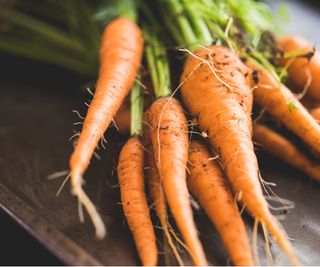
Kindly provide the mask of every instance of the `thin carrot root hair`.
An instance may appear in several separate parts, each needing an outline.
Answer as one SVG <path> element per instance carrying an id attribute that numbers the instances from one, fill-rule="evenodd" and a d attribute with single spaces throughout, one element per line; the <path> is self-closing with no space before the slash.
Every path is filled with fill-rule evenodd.
<path id="1" fill-rule="evenodd" d="M 58 171 L 51 174 L 47 176 L 48 181 L 49 180 L 52 180 L 63 177 L 63 176 L 68 175 L 69 175 L 69 170 L 65 170 L 61 171 Z"/>
<path id="2" fill-rule="evenodd" d="M 56 197 L 58 197 L 63 189 L 65 185 L 71 176 L 72 175 L 68 174 L 63 181 L 61 185 L 56 193 Z"/>
<path id="3" fill-rule="evenodd" d="M 176 241 L 183 244 L 183 243 L 177 236 L 172 234 L 172 231 L 174 234 L 174 231 L 168 221 L 168 219 L 166 223 L 164 226 L 162 226 L 169 245 L 172 250 L 173 253 L 179 265 L 180 266 L 184 266 L 184 263 L 178 251 L 177 247 L 174 243 L 171 236 L 173 236 Z M 185 248 L 185 245 L 184 246 Z"/>
<path id="4" fill-rule="evenodd" d="M 149 125 L 150 137 L 155 158 L 155 164 L 157 168 L 167 201 L 172 212 L 174 218 L 186 244 L 189 248 L 188 251 L 195 265 L 206 265 L 207 263 L 203 249 L 200 241 L 198 235 L 194 221 L 188 195 L 189 195 L 186 182 L 186 169 L 188 154 L 188 147 L 187 122 L 183 109 L 179 101 L 173 98 L 174 93 L 178 90 L 179 86 L 171 96 L 161 97 L 156 100 L 145 114 L 145 120 Z M 167 157 L 171 157 L 169 161 Z"/>
<path id="5" fill-rule="evenodd" d="M 263 222 L 261 222 L 262 227 L 263 231 L 264 238 L 265 242 L 265 250 L 268 262 L 268 265 L 273 265 L 273 258 L 269 242 L 269 238 L 267 229 Z"/>
<path id="6" fill-rule="evenodd" d="M 253 83 L 250 75 L 250 68 L 243 63 L 236 54 L 232 53 L 229 49 L 221 46 L 209 46 L 212 51 L 213 65 L 208 60 L 208 49 L 200 49 L 193 53 L 188 53 L 191 55 L 186 61 L 181 79 L 183 83 L 181 90 L 181 94 L 185 105 L 193 116 L 198 118 L 199 123 L 201 130 L 208 130 L 209 139 L 215 150 L 220 152 L 220 162 L 233 188 L 234 192 L 242 192 L 242 200 L 253 217 L 259 221 L 264 223 L 268 230 L 289 258 L 292 264 L 299 265 L 297 258 L 284 230 L 276 219 L 271 213 L 268 207 L 268 203 L 264 197 L 258 175 L 258 164 L 254 150 L 252 140 L 252 123 L 251 116 L 253 97 L 251 88 Z M 199 62 L 203 63 L 196 72 L 194 69 Z M 221 101 L 214 101 L 218 96 Z M 194 90 L 196 86 L 198 90 Z"/>
<path id="7" fill-rule="evenodd" d="M 253 245 L 252 246 L 253 250 L 253 254 L 255 262 L 257 265 L 258 266 L 262 265 L 260 263 L 258 248 L 258 230 L 259 220 L 260 219 L 256 218 L 254 220 L 253 232 L 252 237 L 252 241 Z"/>
<path id="8" fill-rule="evenodd" d="M 172 236 L 175 238 L 177 237 L 172 235 L 171 234 L 172 228 L 168 220 L 167 213 L 166 202 L 165 197 L 158 170 L 156 165 L 152 147 L 151 148 L 150 137 L 149 138 L 150 133 L 147 129 L 144 138 L 146 148 L 144 147 L 146 157 L 147 167 L 145 167 L 145 170 L 149 187 L 149 189 L 153 203 L 148 207 L 155 209 L 161 225 L 160 229 L 162 229 L 167 240 L 166 240 L 174 255 L 179 265 L 182 266 L 184 265 L 177 248 L 172 239 Z"/>
<path id="9" fill-rule="evenodd" d="M 190 254 L 190 251 L 187 246 L 182 240 L 176 233 L 171 225 L 168 222 L 169 226 L 169 231 L 170 233 L 179 244 Z"/>
<path id="10" fill-rule="evenodd" d="M 82 176 L 75 171 L 74 170 L 71 174 L 72 192 L 78 199 L 79 203 L 83 205 L 86 209 L 90 216 L 95 227 L 96 233 L 96 237 L 99 239 L 103 239 L 106 234 L 106 229 L 101 217 L 91 200 L 89 198 L 84 191 L 82 187 L 82 183 L 83 181 Z M 81 215 L 80 218 L 81 220 Z"/>

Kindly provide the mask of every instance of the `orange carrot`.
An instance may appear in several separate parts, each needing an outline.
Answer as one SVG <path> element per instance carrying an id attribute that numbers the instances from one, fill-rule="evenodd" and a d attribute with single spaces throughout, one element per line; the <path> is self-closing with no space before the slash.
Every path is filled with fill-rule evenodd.
<path id="1" fill-rule="evenodd" d="M 126 102 L 124 102 L 119 109 L 114 118 L 115 127 L 116 127 L 120 134 L 125 136 L 130 134 L 130 119 L 131 115 L 130 108 L 130 104 Z"/>
<path id="2" fill-rule="evenodd" d="M 320 165 L 313 162 L 298 149 L 294 144 L 289 141 L 284 137 L 265 126 L 260 124 L 255 124 L 253 134 L 254 141 L 257 143 L 258 147 L 267 152 L 305 173 L 310 177 L 316 180 L 320 181 Z"/>
<path id="3" fill-rule="evenodd" d="M 87 113 L 79 139 L 70 160 L 71 178 L 72 189 L 74 193 L 87 210 L 96 228 L 96 234 L 98 238 L 103 238 L 105 234 L 105 227 L 99 215 L 94 206 L 81 187 L 82 183 L 82 176 L 89 164 L 90 160 L 97 145 L 125 98 L 133 84 L 141 62 L 143 46 L 143 40 L 141 31 L 135 23 L 125 18 L 118 18 L 111 22 L 106 28 L 102 37 L 100 52 L 100 65 L 99 78 L 97 82 L 95 94 Z"/>
<path id="4" fill-rule="evenodd" d="M 251 119 L 252 91 L 249 85 L 249 70 L 240 60 L 238 56 L 225 47 L 219 46 L 209 46 L 198 50 L 187 59 L 181 79 L 181 92 L 184 103 L 192 115 L 197 118 L 202 131 L 207 133 L 209 139 L 220 158 L 221 164 L 238 198 L 242 200 L 251 214 L 265 225 L 274 238 L 288 255 L 293 264 L 299 264 L 286 234 L 276 219 L 270 212 L 259 182 L 259 169 L 253 146 L 251 129 L 252 125 Z"/>
<path id="5" fill-rule="evenodd" d="M 168 97 L 163 97 L 156 100 L 145 114 L 144 122 L 150 131 L 150 137 L 154 153 L 157 166 L 167 200 L 174 218 L 181 233 L 184 239 L 189 252 L 193 261 L 197 265 L 207 265 L 205 255 L 197 233 L 190 204 L 189 195 L 186 182 L 186 168 L 188 157 L 188 147 L 187 124 L 184 112 L 178 100 Z"/>
<path id="6" fill-rule="evenodd" d="M 320 123 L 320 107 L 316 107 L 318 108 L 311 109 L 310 112 L 310 113 L 317 122 Z"/>
<path id="7" fill-rule="evenodd" d="M 278 82 L 265 70 L 249 61 L 246 63 L 251 69 L 255 69 L 259 71 L 259 82 L 254 90 L 254 101 L 268 112 L 272 116 L 280 122 L 287 128 L 303 140 L 307 145 L 313 149 L 316 154 L 320 155 L 320 127 L 319 125 L 306 109 L 286 86 Z"/>
<path id="8" fill-rule="evenodd" d="M 199 141 L 192 141 L 189 148 L 189 161 L 188 168 L 190 172 L 187 179 L 188 187 L 192 194 L 196 197 L 215 226 L 219 233 L 229 253 L 234 264 L 240 266 L 249 266 L 254 265 L 254 262 L 247 233 L 239 211 L 226 181 L 226 178 L 222 170 L 216 161 L 210 160 L 210 154 L 206 147 Z"/>
<path id="9" fill-rule="evenodd" d="M 279 46 L 283 51 L 287 53 L 295 51 L 299 51 L 300 53 L 305 55 L 305 57 L 288 58 L 288 59 L 280 62 L 284 65 L 288 64 L 289 65 L 288 69 L 289 79 L 296 85 L 302 89 L 306 86 L 308 87 L 306 93 L 315 99 L 320 100 L 320 55 L 317 51 L 313 51 L 313 46 L 307 41 L 300 36 L 293 35 L 291 36 L 286 36 L 281 38 L 277 41 Z M 308 82 L 310 85 L 308 86 Z"/>
<path id="10" fill-rule="evenodd" d="M 158 217 L 163 230 L 166 237 L 169 245 L 180 266 L 183 266 L 184 264 L 174 243 L 171 236 L 170 231 L 172 231 L 171 227 L 168 222 L 168 214 L 166 202 L 165 195 L 161 181 L 152 150 L 145 155 L 146 159 L 146 178 L 148 182 L 150 195 L 152 200 L 155 207 L 156 213 Z"/>
<path id="11" fill-rule="evenodd" d="M 153 266 L 157 264 L 157 252 L 156 241 L 152 223 L 150 218 L 149 211 L 144 189 L 144 178 L 143 174 L 144 164 L 144 150 L 137 136 L 132 136 L 121 150 L 118 166 L 118 177 L 120 184 L 122 206 L 130 229 L 133 235 L 138 252 L 143 265 Z"/>
<path id="12" fill-rule="evenodd" d="M 150 195 L 152 200 L 155 207 L 156 213 L 158 217 L 163 230 L 166 237 L 169 245 L 173 252 L 180 266 L 184 265 L 182 260 L 172 239 L 170 232 L 172 230 L 168 222 L 168 214 L 166 201 L 165 196 L 158 169 L 156 164 L 151 142 L 150 137 L 150 131 L 149 127 L 145 127 L 143 134 L 143 144 L 145 148 L 145 169 L 146 179 L 148 183 Z"/>

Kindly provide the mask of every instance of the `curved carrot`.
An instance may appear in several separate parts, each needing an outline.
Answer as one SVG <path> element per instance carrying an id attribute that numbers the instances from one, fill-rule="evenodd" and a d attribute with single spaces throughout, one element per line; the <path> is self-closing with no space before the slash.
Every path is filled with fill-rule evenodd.
<path id="1" fill-rule="evenodd" d="M 298 149 L 296 146 L 284 137 L 265 126 L 260 124 L 255 124 L 254 127 L 253 136 L 254 140 L 259 146 L 262 150 L 267 152 L 305 173 L 310 177 L 316 180 L 320 181 L 320 166 L 312 161 L 300 151 Z"/>
<path id="2" fill-rule="evenodd" d="M 150 218 L 149 211 L 144 189 L 144 178 L 143 174 L 144 164 L 144 151 L 138 137 L 137 136 L 131 137 L 122 149 L 119 157 L 118 170 L 118 177 L 120 184 L 122 206 L 130 229 L 133 235 L 138 252 L 143 265 L 149 265 L 153 266 L 157 264 L 157 253 L 156 240 L 152 223 Z"/>
<path id="3" fill-rule="evenodd" d="M 150 129 L 150 136 L 157 166 L 168 203 L 174 218 L 181 233 L 184 239 L 193 261 L 197 265 L 207 265 L 206 258 L 196 230 L 189 198 L 189 194 L 186 182 L 186 168 L 188 157 L 188 146 L 187 123 L 183 110 L 178 100 L 168 97 L 163 97 L 156 100 L 145 114 L 145 123 Z"/>
<path id="4" fill-rule="evenodd" d="M 270 212 L 259 182 L 259 172 L 258 165 L 253 146 L 251 129 L 252 125 L 251 119 L 252 95 L 252 91 L 249 85 L 249 70 L 240 60 L 237 55 L 233 53 L 227 48 L 220 46 L 212 46 L 200 49 L 187 59 L 181 79 L 181 92 L 184 103 L 193 116 L 197 118 L 202 131 L 207 132 L 209 139 L 219 156 L 223 168 L 234 190 L 242 200 L 246 207 L 254 217 L 266 225 L 268 230 L 286 253 L 294 264 L 298 263 L 286 234 L 276 219 Z"/>
<path id="5" fill-rule="evenodd" d="M 301 53 L 307 55 L 306 57 L 289 58 L 280 62 L 284 65 L 289 64 L 287 71 L 289 75 L 289 79 L 296 85 L 302 89 L 310 82 L 310 84 L 307 89 L 306 93 L 315 99 L 320 100 L 320 55 L 317 51 L 313 51 L 313 45 L 307 41 L 300 36 L 294 35 L 283 37 L 277 40 L 278 46 L 285 52 L 301 51 Z M 310 59 L 311 55 L 313 57 Z M 308 55 L 310 56 L 308 59 Z"/>
<path id="6" fill-rule="evenodd" d="M 272 116 L 280 122 L 287 128 L 299 137 L 320 156 L 320 126 L 306 109 L 286 86 L 278 82 L 265 70 L 248 61 L 247 64 L 251 69 L 259 70 L 259 82 L 254 90 L 254 101 L 268 112 Z"/>
<path id="7" fill-rule="evenodd" d="M 148 183 L 150 195 L 152 200 L 155 207 L 156 213 L 158 217 L 163 230 L 166 237 L 169 245 L 180 266 L 184 265 L 182 260 L 177 249 L 177 248 L 173 242 L 170 232 L 171 228 L 168 222 L 168 214 L 166 200 L 165 195 L 162 184 L 161 179 L 156 163 L 150 138 L 150 128 L 146 125 L 143 132 L 143 144 L 145 148 L 145 169 L 146 179 Z"/>
<path id="8" fill-rule="evenodd" d="M 79 139 L 70 160 L 71 178 L 72 189 L 74 193 L 86 208 L 96 228 L 96 234 L 98 238 L 104 237 L 105 233 L 104 225 L 94 206 L 84 192 L 81 186 L 82 182 L 82 176 L 89 164 L 91 158 L 98 142 L 105 132 L 129 91 L 133 84 L 142 58 L 143 42 L 142 33 L 135 23 L 125 18 L 118 18 L 111 22 L 106 28 L 102 37 L 100 52 L 100 65 L 99 78 L 97 82 L 95 94 L 87 113 Z"/>
<path id="9" fill-rule="evenodd" d="M 189 191 L 197 198 L 207 214 L 217 229 L 231 257 L 233 263 L 238 266 L 250 266 L 254 265 L 253 255 L 252 254 L 246 229 L 236 204 L 235 204 L 233 196 L 226 183 L 226 178 L 222 170 L 216 161 L 210 160 L 210 154 L 206 147 L 200 141 L 192 141 L 189 148 L 189 161 L 188 168 L 190 172 L 187 179 Z"/>

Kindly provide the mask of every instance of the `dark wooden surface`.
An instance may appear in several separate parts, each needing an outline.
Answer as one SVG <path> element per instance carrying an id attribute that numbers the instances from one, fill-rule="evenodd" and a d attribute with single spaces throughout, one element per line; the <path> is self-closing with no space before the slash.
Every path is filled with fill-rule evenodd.
<path id="1" fill-rule="evenodd" d="M 0 246 L 10 250 L 9 241 L 20 244 L 12 248 L 17 257 L 7 261 L 0 257 L 0 264 L 49 264 L 92 265 L 96 264 L 111 265 L 135 265 L 139 263 L 132 239 L 124 220 L 121 208 L 116 178 L 113 172 L 117 156 L 123 141 L 115 132 L 106 136 L 109 142 L 106 149 L 98 152 L 102 160 L 94 159 L 86 175 L 86 191 L 98 207 L 109 230 L 109 236 L 104 241 L 97 241 L 94 237 L 93 227 L 87 218 L 85 225 L 79 223 L 76 200 L 70 193 L 69 183 L 65 187 L 58 198 L 55 195 L 64 178 L 48 181 L 47 176 L 55 172 L 68 169 L 68 158 L 72 150 L 72 144 L 67 140 L 78 127 L 71 124 L 80 120 L 70 110 L 75 109 L 84 114 L 85 110 L 84 101 L 90 97 L 76 88 L 79 79 L 75 76 L 52 67 L 23 60 L 17 60 L 0 54 L 0 65 L 2 70 L 0 80 L 0 204 L 3 211 L 0 215 L 1 231 Z M 264 179 L 277 183 L 275 190 L 279 196 L 294 201 L 296 207 L 287 214 L 282 222 L 289 234 L 295 241 L 293 243 L 302 262 L 311 265 L 320 265 L 320 229 L 319 225 L 320 219 L 318 208 L 320 201 L 320 186 L 297 171 L 269 157 L 259 156 Z M 196 211 L 195 215 L 203 243 L 210 263 L 223 265 L 228 263 L 228 258 L 219 238 L 212 225 L 201 211 Z M 288 264 L 286 258 L 276 245 L 271 246 L 276 264 Z M 263 236 L 259 235 L 259 249 L 262 259 L 264 254 Z M 245 215 L 245 220 L 250 233 L 253 226 L 252 220 Z M 19 248 L 26 253 L 30 252 L 29 258 L 23 258 L 23 254 L 14 250 Z M 6 216 L 8 215 L 23 228 L 18 227 Z M 313 42 L 317 42 L 318 34 L 310 37 Z M 186 263 L 190 263 L 185 253 Z M 158 235 L 160 245 L 162 236 Z M 160 263 L 165 263 L 160 256 Z M 46 248 L 42 249 L 40 243 Z M 165 250 L 159 246 L 160 251 Z M 300 19 L 301 23 L 307 23 Z"/>

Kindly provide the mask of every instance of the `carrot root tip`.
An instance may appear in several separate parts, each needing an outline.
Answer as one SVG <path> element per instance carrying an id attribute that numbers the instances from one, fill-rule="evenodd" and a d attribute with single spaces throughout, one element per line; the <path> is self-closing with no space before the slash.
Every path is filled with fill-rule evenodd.
<path id="1" fill-rule="evenodd" d="M 85 193 L 81 186 L 83 182 L 81 175 L 75 174 L 77 175 L 73 174 L 71 175 L 72 189 L 72 193 L 76 196 L 78 197 L 79 205 L 83 205 L 86 209 L 94 225 L 96 232 L 96 236 L 98 239 L 102 239 L 105 237 L 106 233 L 106 229 L 101 217 L 96 209 L 94 205 L 89 198 Z M 80 215 L 80 221 L 84 221 L 84 217 Z"/>

